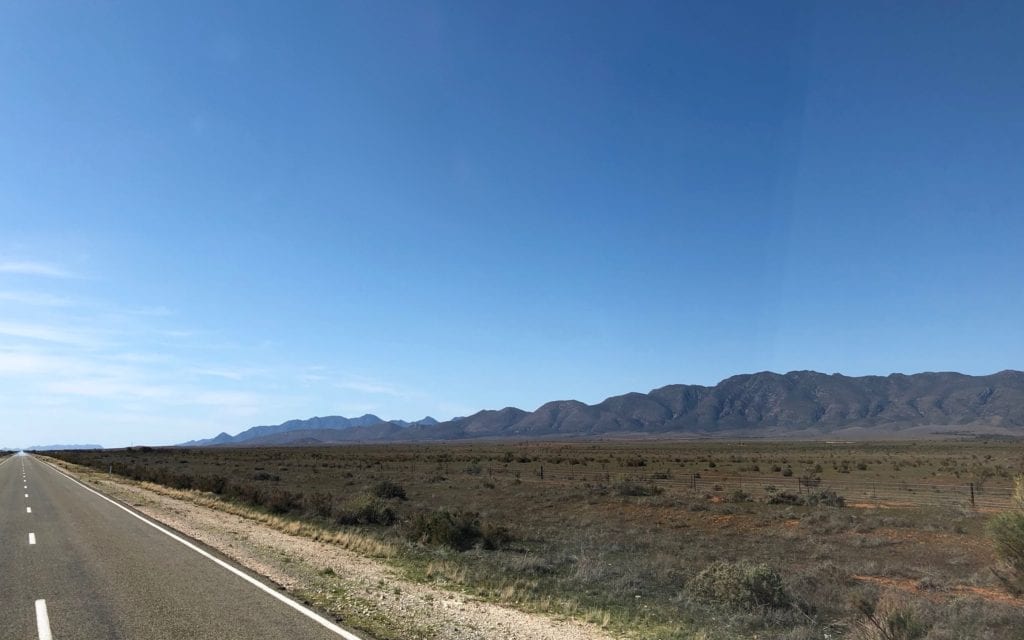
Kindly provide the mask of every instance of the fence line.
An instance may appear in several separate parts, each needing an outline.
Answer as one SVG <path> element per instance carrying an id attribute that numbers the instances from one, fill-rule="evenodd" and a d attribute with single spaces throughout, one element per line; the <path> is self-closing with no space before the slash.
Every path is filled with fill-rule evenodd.
<path id="1" fill-rule="evenodd" d="M 943 505 L 993 509 L 1007 508 L 1011 505 L 1013 491 L 1011 487 L 991 482 L 952 481 L 920 482 L 908 482 L 893 480 L 862 480 L 839 478 L 825 480 L 817 477 L 768 475 L 735 475 L 711 473 L 684 473 L 652 469 L 580 470 L 540 466 L 530 471 L 491 467 L 480 471 L 491 477 L 515 476 L 523 482 L 566 483 L 583 483 L 613 485 L 625 482 L 650 484 L 665 491 L 687 491 L 727 497 L 738 490 L 757 498 L 766 498 L 774 493 L 785 492 L 801 494 L 827 489 L 842 495 L 848 503 L 884 506 L 932 506 Z"/>

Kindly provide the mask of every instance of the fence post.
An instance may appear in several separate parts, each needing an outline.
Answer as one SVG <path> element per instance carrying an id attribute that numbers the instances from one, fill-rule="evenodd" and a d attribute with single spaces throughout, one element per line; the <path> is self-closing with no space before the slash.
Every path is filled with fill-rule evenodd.
<path id="1" fill-rule="evenodd" d="M 975 497 L 974 484 L 972 481 L 970 484 L 970 489 L 971 505 L 973 509 L 975 506 Z"/>

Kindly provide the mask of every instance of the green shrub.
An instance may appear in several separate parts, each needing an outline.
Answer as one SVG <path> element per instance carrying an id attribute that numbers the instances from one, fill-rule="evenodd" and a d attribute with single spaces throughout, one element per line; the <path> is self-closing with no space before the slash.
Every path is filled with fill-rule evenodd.
<path id="1" fill-rule="evenodd" d="M 917 617 L 912 609 L 895 609 L 886 616 L 885 625 L 888 640 L 917 640 L 925 637 L 929 629 L 929 625 Z"/>
<path id="2" fill-rule="evenodd" d="M 346 525 L 369 524 L 388 526 L 395 524 L 398 520 L 397 514 L 389 504 L 380 498 L 368 497 L 353 505 L 344 507 L 335 511 L 335 520 L 337 524 Z"/>
<path id="3" fill-rule="evenodd" d="M 298 494 L 280 489 L 274 489 L 262 495 L 262 503 L 271 513 L 284 514 L 301 508 L 302 502 L 302 494 Z"/>
<path id="4" fill-rule="evenodd" d="M 384 480 L 377 483 L 372 489 L 372 494 L 379 498 L 386 499 L 393 499 L 406 500 L 407 496 L 404 487 L 388 480 Z"/>
<path id="5" fill-rule="evenodd" d="M 767 501 L 770 504 L 800 505 L 803 504 L 803 498 L 800 496 L 791 492 L 783 491 L 768 496 Z"/>
<path id="6" fill-rule="evenodd" d="M 234 500 L 243 503 L 255 506 L 259 506 L 263 504 L 263 495 L 266 491 L 259 487 L 249 483 L 240 483 L 230 482 L 225 490 L 225 495 Z"/>
<path id="7" fill-rule="evenodd" d="M 409 525 L 408 536 L 411 540 L 425 544 L 436 546 L 443 546 L 459 551 L 465 551 L 474 547 L 477 543 L 482 541 L 483 533 L 478 515 L 471 512 L 451 512 L 447 510 L 440 510 L 427 514 L 418 514 Z"/>
<path id="8" fill-rule="evenodd" d="M 227 478 L 219 475 L 213 475 L 209 476 L 200 476 L 195 479 L 192 484 L 193 488 L 202 491 L 211 492 L 217 494 L 222 494 L 227 486 Z"/>
<path id="9" fill-rule="evenodd" d="M 419 514 L 408 524 L 407 535 L 411 540 L 419 543 L 450 548 L 459 551 L 465 551 L 478 546 L 483 549 L 492 550 L 507 548 L 514 540 L 513 535 L 505 526 L 481 525 L 478 514 L 471 512 L 439 510 L 428 514 Z"/>
<path id="10" fill-rule="evenodd" d="M 857 622 L 861 632 L 860 637 L 866 640 L 921 640 L 927 636 L 931 625 L 922 620 L 917 611 L 903 601 L 890 597 L 879 600 L 876 595 L 868 594 L 855 598 L 855 607 L 863 618 Z"/>
<path id="11" fill-rule="evenodd" d="M 315 492 L 305 496 L 303 500 L 303 507 L 307 516 L 326 518 L 330 518 L 333 514 L 334 504 L 333 496 L 329 493 L 323 492 Z"/>
<path id="12" fill-rule="evenodd" d="M 732 502 L 740 503 L 752 501 L 752 496 L 748 493 L 741 489 L 736 489 L 730 494 L 729 499 Z"/>
<path id="13" fill-rule="evenodd" d="M 812 506 L 816 506 L 820 505 L 840 508 L 845 506 L 845 498 L 829 488 L 809 493 L 804 499 L 805 504 Z"/>
<path id="14" fill-rule="evenodd" d="M 507 527 L 485 524 L 482 529 L 482 534 L 481 545 L 483 549 L 490 550 L 508 549 L 514 540 L 512 533 Z"/>
<path id="15" fill-rule="evenodd" d="M 988 525 L 988 532 L 993 541 L 1000 564 L 996 572 L 1008 589 L 1017 594 L 1024 593 L 1024 476 L 1020 476 L 1016 479 L 1012 510 L 1000 514 L 992 518 Z"/>
<path id="16" fill-rule="evenodd" d="M 650 496 L 662 494 L 663 489 L 653 484 L 643 484 L 627 480 L 614 484 L 615 493 L 621 496 Z"/>
<path id="17" fill-rule="evenodd" d="M 688 594 L 694 599 L 729 609 L 747 611 L 762 609 L 779 609 L 789 607 L 793 601 L 783 586 L 781 577 L 776 570 L 765 564 L 756 564 L 745 561 L 733 562 L 717 561 L 706 568 L 691 580 L 687 586 Z"/>

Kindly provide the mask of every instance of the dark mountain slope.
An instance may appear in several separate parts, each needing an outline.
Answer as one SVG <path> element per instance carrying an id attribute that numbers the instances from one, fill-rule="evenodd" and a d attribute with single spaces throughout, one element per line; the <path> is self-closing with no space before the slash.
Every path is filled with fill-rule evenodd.
<path id="1" fill-rule="evenodd" d="M 885 426 L 890 429 L 925 425 L 946 426 L 1003 427 L 1024 432 L 1024 373 L 1013 371 L 978 377 L 952 373 L 853 377 L 799 371 L 782 374 L 766 372 L 733 376 L 712 387 L 693 385 L 673 385 L 656 389 L 647 394 L 633 393 L 612 397 L 594 406 L 572 401 L 552 401 L 514 421 L 494 421 L 489 411 L 440 425 L 447 428 L 443 438 L 463 437 L 589 434 L 690 432 L 710 434 L 726 431 L 755 432 L 770 429 L 774 432 L 814 429 L 825 433 L 853 427 L 870 428 Z M 505 408 L 506 416 L 518 415 Z"/>

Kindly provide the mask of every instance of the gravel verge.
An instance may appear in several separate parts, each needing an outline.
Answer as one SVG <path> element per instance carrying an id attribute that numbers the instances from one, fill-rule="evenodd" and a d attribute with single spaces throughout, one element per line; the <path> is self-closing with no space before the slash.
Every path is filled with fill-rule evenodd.
<path id="1" fill-rule="evenodd" d="M 613 640 L 606 630 L 580 620 L 558 619 L 506 607 L 434 585 L 406 580 L 384 562 L 332 544 L 279 530 L 253 519 L 216 509 L 197 494 L 127 480 L 51 459 L 50 461 L 100 491 L 131 506 L 148 516 L 209 546 L 240 565 L 276 583 L 298 598 L 328 614 L 346 626 L 367 631 L 377 640 Z"/>

